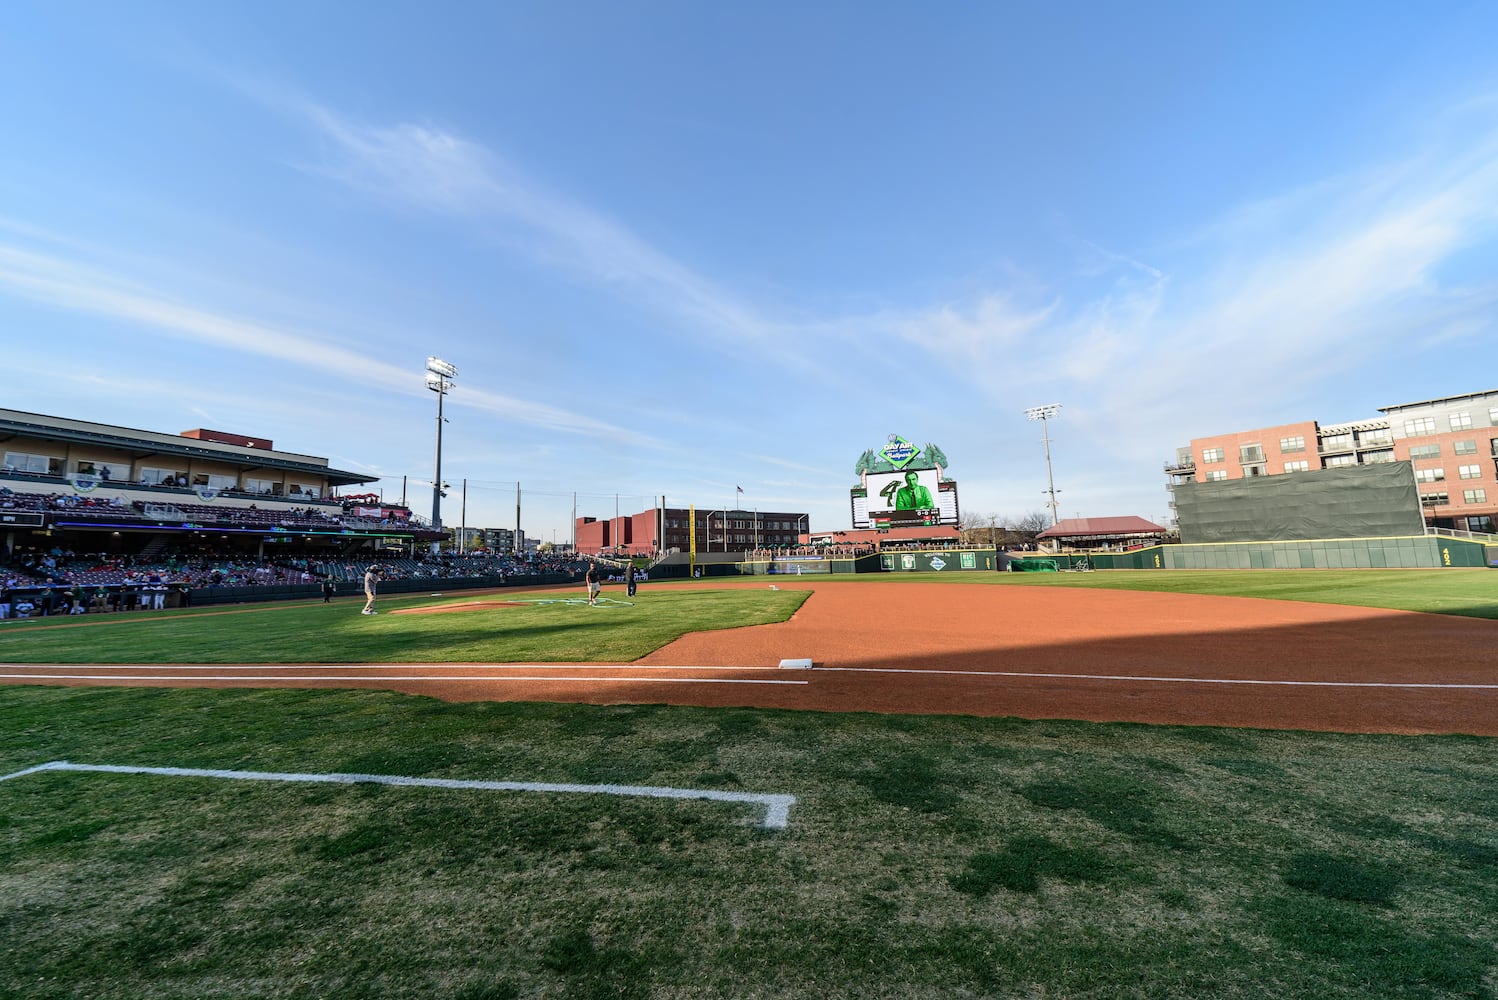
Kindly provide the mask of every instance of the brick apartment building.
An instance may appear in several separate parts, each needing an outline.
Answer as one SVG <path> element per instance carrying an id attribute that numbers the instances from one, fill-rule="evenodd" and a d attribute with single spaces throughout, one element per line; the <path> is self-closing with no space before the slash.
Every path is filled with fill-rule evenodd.
<path id="1" fill-rule="evenodd" d="M 1183 482 L 1206 482 L 1311 471 L 1342 466 L 1402 461 L 1412 462 L 1427 525 L 1491 533 L 1498 518 L 1498 390 L 1378 408 L 1384 417 L 1323 426 L 1314 420 L 1192 439 L 1165 468 L 1168 490 Z"/>

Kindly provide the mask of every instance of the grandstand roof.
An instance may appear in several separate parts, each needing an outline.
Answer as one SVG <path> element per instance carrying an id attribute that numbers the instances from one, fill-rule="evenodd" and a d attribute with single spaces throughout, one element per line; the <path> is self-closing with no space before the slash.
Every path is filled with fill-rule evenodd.
<path id="1" fill-rule="evenodd" d="M 1119 517 L 1065 519 L 1038 534 L 1038 538 L 1095 538 L 1104 537 L 1121 538 L 1164 534 L 1167 529 L 1137 516 L 1117 516 Z"/>
<path id="2" fill-rule="evenodd" d="M 141 457 L 160 455 L 207 459 L 238 464 L 247 469 L 272 469 L 307 473 L 326 478 L 330 486 L 353 485 L 376 481 L 379 477 L 331 468 L 325 458 L 197 439 L 178 434 L 147 431 L 0 408 L 0 441 L 23 436 L 45 440 L 87 444 L 131 450 Z"/>

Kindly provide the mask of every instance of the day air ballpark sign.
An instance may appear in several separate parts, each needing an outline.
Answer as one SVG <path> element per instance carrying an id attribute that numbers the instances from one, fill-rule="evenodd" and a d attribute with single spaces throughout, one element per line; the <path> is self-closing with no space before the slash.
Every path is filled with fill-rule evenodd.
<path id="1" fill-rule="evenodd" d="M 898 434 L 890 434 L 882 449 L 863 451 L 854 469 L 861 482 L 850 491 L 853 529 L 957 525 L 959 518 L 957 483 L 944 475 L 948 460 L 940 448 L 929 443 L 919 448 Z"/>

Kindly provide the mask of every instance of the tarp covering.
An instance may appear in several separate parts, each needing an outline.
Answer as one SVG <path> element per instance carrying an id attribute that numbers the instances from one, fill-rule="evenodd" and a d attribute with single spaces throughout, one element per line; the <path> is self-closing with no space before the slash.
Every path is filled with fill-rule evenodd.
<path id="1" fill-rule="evenodd" d="M 1178 485 L 1173 489 L 1182 544 L 1240 541 L 1266 541 L 1422 535 L 1424 521 L 1412 465 L 1407 461 L 1324 469 L 1320 471 Z"/>

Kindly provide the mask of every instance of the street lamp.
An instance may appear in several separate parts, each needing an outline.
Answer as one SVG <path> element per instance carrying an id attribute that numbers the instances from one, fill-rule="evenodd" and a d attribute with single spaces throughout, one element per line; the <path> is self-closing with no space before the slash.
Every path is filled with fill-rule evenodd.
<path id="1" fill-rule="evenodd" d="M 426 387 L 437 394 L 436 440 L 431 523 L 433 531 L 440 531 L 442 527 L 441 518 L 442 477 L 441 472 L 443 415 L 443 400 L 446 394 L 453 386 L 452 380 L 458 373 L 457 368 L 437 357 L 429 356 L 427 360 L 425 380 Z"/>
<path id="2" fill-rule="evenodd" d="M 721 511 L 717 510 L 709 512 L 706 522 L 707 538 L 707 552 L 711 552 L 711 545 L 713 540 L 712 515 L 720 513 L 724 515 L 724 523 L 723 527 L 724 533 L 723 540 L 725 553 L 727 542 L 727 526 L 726 509 Z"/>
<path id="3" fill-rule="evenodd" d="M 1052 472 L 1048 432 L 1048 419 L 1057 415 L 1062 404 L 1047 404 L 1042 406 L 1027 408 L 1024 412 L 1030 421 L 1039 420 L 1043 423 L 1043 431 L 1049 488 L 1047 492 L 1050 498 L 1047 505 L 1051 508 L 1052 518 L 1052 528 L 1058 523 L 1058 505 Z"/>

